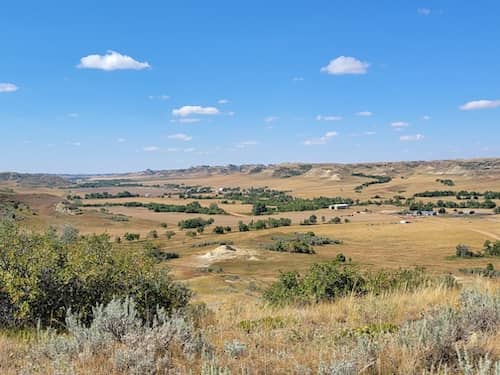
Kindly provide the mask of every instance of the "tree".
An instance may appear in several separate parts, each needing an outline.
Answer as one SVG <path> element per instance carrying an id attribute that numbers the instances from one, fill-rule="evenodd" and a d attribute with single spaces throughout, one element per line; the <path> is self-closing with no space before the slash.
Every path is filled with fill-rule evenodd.
<path id="1" fill-rule="evenodd" d="M 238 223 L 238 227 L 240 232 L 246 232 L 250 230 L 249 226 L 246 224 L 242 222 L 244 221 L 239 221 Z"/>
<path id="2" fill-rule="evenodd" d="M 216 226 L 213 230 L 214 233 L 219 234 L 223 234 L 224 232 L 224 227 L 220 226 Z"/>
<path id="3" fill-rule="evenodd" d="M 267 213 L 267 208 L 265 204 L 261 202 L 257 202 L 253 204 L 252 210 L 252 214 L 256 216 L 258 216 Z"/>
<path id="4" fill-rule="evenodd" d="M 52 325 L 58 328 L 64 325 L 65 314 L 68 308 L 81 316 L 84 322 L 88 322 L 92 316 L 92 308 L 97 304 L 107 304 L 113 297 L 122 298 L 130 296 L 137 301 L 140 317 L 146 319 L 152 316 L 158 307 L 163 307 L 169 312 L 185 307 L 192 293 L 180 284 L 174 283 L 166 270 L 159 270 L 141 254 L 134 254 L 123 250 L 112 244 L 108 235 L 91 235 L 81 236 L 73 243 L 65 243 L 50 231 L 43 233 L 27 233 L 20 230 L 15 222 L 0 222 L 0 306 L 2 310 L 0 325 L 5 327 L 14 326 L 34 327 L 38 321 L 44 326 Z"/>

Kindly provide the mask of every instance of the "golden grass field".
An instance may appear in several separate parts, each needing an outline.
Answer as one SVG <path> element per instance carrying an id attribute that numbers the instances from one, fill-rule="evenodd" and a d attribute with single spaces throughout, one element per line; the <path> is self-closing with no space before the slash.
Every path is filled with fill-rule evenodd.
<path id="1" fill-rule="evenodd" d="M 500 269 L 500 258 L 455 258 L 455 246 L 465 243 L 478 252 L 486 240 L 500 240 L 500 216 L 489 209 L 476 209 L 474 215 L 458 215 L 450 209 L 446 215 L 429 217 L 410 217 L 399 214 L 399 207 L 387 205 L 354 206 L 346 210 L 326 210 L 287 212 L 270 215 L 276 218 L 284 217 L 292 220 L 292 226 L 248 232 L 238 232 L 238 222 L 263 219 L 269 216 L 251 216 L 252 205 L 236 202 L 223 203 L 220 198 L 198 200 L 203 207 L 215 202 L 229 214 L 225 215 L 208 215 L 154 212 L 142 207 L 85 207 L 79 216 L 57 211 L 56 207 L 69 194 L 82 195 L 98 192 L 116 193 L 127 190 L 141 197 L 108 199 L 83 199 L 84 203 L 95 204 L 134 202 L 175 204 L 184 205 L 196 199 L 181 199 L 175 194 L 163 197 L 169 191 L 156 185 L 177 184 L 208 186 L 215 190 L 222 187 L 266 187 L 286 191 L 297 197 L 341 196 L 354 199 L 367 200 L 376 196 L 385 199 L 398 195 L 409 197 L 416 193 L 428 190 L 500 191 L 500 174 L 497 169 L 465 170 L 448 161 L 445 165 L 420 163 L 410 166 L 359 166 L 341 167 L 319 166 L 300 176 L 285 178 L 275 177 L 267 170 L 255 175 L 244 173 L 171 173 L 154 175 L 137 173 L 126 176 L 97 176 L 86 179 L 90 181 L 120 178 L 144 185 L 139 187 L 116 187 L 63 189 L 56 187 L 30 186 L 12 181 L 0 182 L 0 197 L 12 197 L 24 204 L 18 215 L 21 225 L 28 230 L 43 230 L 51 226 L 61 229 L 69 223 L 83 233 L 108 233 L 112 239 L 123 236 L 125 232 L 141 233 L 141 240 L 120 244 L 129 251 L 141 251 L 147 241 L 154 242 L 159 248 L 181 255 L 178 259 L 161 262 L 158 266 L 170 268 L 174 278 L 185 283 L 195 292 L 194 302 L 205 302 L 212 312 L 203 333 L 214 347 L 220 362 L 237 373 L 277 374 L 308 373 L 305 368 L 316 369 L 337 346 L 335 338 L 343 330 L 384 322 L 398 325 L 419 318 L 422 313 L 440 306 L 456 306 L 459 290 L 439 288 L 423 288 L 411 293 L 398 291 L 381 296 L 347 297 L 334 302 L 305 307 L 270 308 L 262 303 L 261 294 L 278 276 L 281 271 L 297 270 L 303 272 L 315 263 L 333 259 L 341 252 L 360 268 L 370 270 L 424 267 L 433 274 L 453 274 L 461 284 L 496 291 L 500 286 L 497 280 L 481 280 L 459 272 L 461 268 L 483 267 L 491 262 L 495 269 Z M 274 236 L 312 230 L 318 235 L 342 240 L 341 244 L 318 246 L 314 255 L 272 252 L 264 248 Z M 0 334 L 0 374 L 17 374 L 25 357 L 28 341 L 6 334 Z M 414 359 L 393 343 L 369 373 L 385 374 L 396 367 L 400 373 L 415 373 Z M 105 357 L 97 356 L 90 362 L 79 359 L 73 372 L 79 374 L 122 374 L 113 370 Z M 216 222 L 192 239 L 177 227 L 180 220 L 194 217 L 213 218 Z M 353 170 L 374 174 L 389 174 L 393 179 L 388 183 L 371 185 L 358 193 L 353 188 L 370 179 L 350 175 Z M 264 321 L 270 317 L 280 320 L 284 326 L 279 329 L 262 327 L 252 332 L 242 330 L 239 323 L 245 320 Z M 481 339 L 476 344 L 495 358 L 500 358 L 500 337 L 498 333 Z M 233 358 L 224 352 L 224 344 L 233 340 L 247 343 L 248 350 L 243 358 Z M 231 241 L 237 250 L 230 254 L 213 252 L 219 241 Z M 201 367 L 198 360 L 191 363 L 178 363 L 184 374 Z M 231 226 L 232 232 L 221 235 L 211 233 L 214 225 Z M 311 226 L 298 225 L 314 213 L 318 218 L 319 224 Z M 455 186 L 449 187 L 437 182 L 437 178 L 453 179 Z M 342 224 L 321 223 L 336 216 L 342 217 Z M 111 220 L 114 215 L 126 215 L 129 220 L 124 222 Z M 151 230 L 157 230 L 159 238 L 147 238 Z M 169 240 L 165 235 L 165 231 L 175 231 L 175 235 Z M 421 198 L 434 201 L 439 198 Z"/>
<path id="2" fill-rule="evenodd" d="M 288 178 L 276 178 L 267 170 L 259 174 L 233 173 L 178 173 L 167 177 L 136 174 L 124 177 L 129 181 L 144 184 L 140 187 L 118 187 L 67 189 L 27 186 L 11 182 L 3 183 L 0 188 L 12 188 L 18 199 L 28 205 L 38 215 L 25 215 L 24 226 L 33 229 L 42 229 L 52 225 L 59 228 L 66 224 L 74 225 L 82 233 L 107 232 L 113 237 L 122 236 L 126 232 L 137 232 L 145 239 L 151 230 L 157 230 L 160 236 L 155 242 L 163 248 L 180 253 L 180 258 L 167 262 L 175 275 L 189 284 L 197 293 L 197 299 L 220 302 L 235 294 L 247 299 L 246 288 L 250 282 L 263 286 L 277 276 L 278 272 L 293 269 L 303 270 L 313 263 L 332 259 L 340 251 L 363 268 L 389 268 L 423 266 L 435 273 L 449 272 L 463 278 L 458 269 L 469 267 L 484 267 L 486 259 L 450 259 L 457 244 L 464 243 L 479 251 L 485 240 L 500 239 L 500 215 L 493 215 L 490 210 L 476 210 L 475 216 L 405 217 L 397 214 L 399 208 L 392 206 L 366 206 L 337 211 L 325 209 L 315 211 L 287 212 L 271 215 L 276 218 L 285 217 L 292 219 L 293 226 L 241 233 L 236 230 L 239 220 L 246 222 L 262 218 L 251 216 L 251 206 L 237 201 L 233 204 L 223 204 L 220 199 L 199 199 L 203 207 L 215 202 L 229 214 L 213 216 L 181 213 L 156 213 L 145 208 L 125 207 L 107 207 L 105 212 L 93 207 L 85 208 L 82 215 L 70 215 L 57 212 L 54 207 L 68 194 L 80 194 L 105 191 L 113 194 L 126 190 L 142 196 L 131 198 L 103 199 L 87 199 L 85 203 L 125 202 L 129 201 L 186 204 L 194 199 L 181 199 L 174 194 L 169 198 L 160 197 L 166 190 L 156 186 L 164 184 L 178 184 L 208 186 L 215 190 L 221 187 L 265 187 L 288 191 L 296 197 L 340 196 L 364 200 L 375 197 L 390 198 L 397 194 L 408 197 L 426 190 L 445 190 L 500 191 L 500 174 L 486 170 L 464 170 L 452 163 L 443 167 L 425 163 L 414 166 L 387 165 L 381 166 L 359 165 L 348 169 L 370 173 L 387 173 L 393 177 L 389 183 L 371 185 L 358 193 L 353 188 L 370 179 L 351 176 L 343 167 L 319 166 L 300 176 Z M 274 234 L 301 232 L 310 230 L 317 234 L 342 240 L 343 244 L 318 247 L 315 255 L 275 253 L 262 249 Z M 235 246 L 254 255 L 251 261 L 249 255 L 228 259 L 199 260 L 201 256 L 217 246 L 193 247 L 195 243 L 231 240 Z M 216 223 L 195 238 L 190 238 L 177 228 L 178 221 L 192 217 L 214 218 Z M 312 214 L 329 219 L 335 216 L 350 220 L 349 224 L 304 226 L 297 225 Z M 233 233 L 221 235 L 211 233 L 214 225 L 231 226 Z M 128 222 L 117 222 L 110 219 L 115 213 L 129 216 Z M 208 265 L 220 266 L 224 272 L 214 274 L 205 272 Z M 437 182 L 437 178 L 453 179 L 455 186 L 449 187 Z M 95 176 L 87 181 L 120 178 L 124 176 Z M 167 229 L 178 233 L 168 241 L 163 234 Z M 488 259 L 496 268 L 500 268 L 500 259 Z M 400 224 L 400 220 L 408 220 L 409 224 Z M 161 227 L 160 223 L 167 223 L 168 229 Z M 439 198 L 421 198 L 425 201 Z"/>

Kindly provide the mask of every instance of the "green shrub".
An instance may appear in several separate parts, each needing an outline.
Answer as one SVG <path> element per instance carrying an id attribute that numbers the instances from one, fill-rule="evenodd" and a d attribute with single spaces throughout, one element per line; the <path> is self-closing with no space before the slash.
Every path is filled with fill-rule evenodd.
<path id="1" fill-rule="evenodd" d="M 149 242 L 145 245 L 145 255 L 154 261 L 157 262 L 165 261 L 166 260 L 179 258 L 179 254 L 174 252 L 167 252 L 159 248 L 153 244 Z"/>
<path id="2" fill-rule="evenodd" d="M 134 233 L 125 232 L 124 237 L 127 241 L 132 241 L 141 239 L 140 238 L 140 234 Z"/>
<path id="3" fill-rule="evenodd" d="M 500 256 L 500 241 L 498 241 L 492 242 L 488 240 L 484 242 L 483 248 L 484 254 L 488 256 Z"/>
<path id="4" fill-rule="evenodd" d="M 457 257 L 466 258 L 470 258 L 480 256 L 470 250 L 469 246 L 461 244 L 460 244 L 456 246 L 456 255 Z"/>
<path id="5" fill-rule="evenodd" d="M 264 300 L 273 305 L 301 304 L 314 302 L 329 301 L 348 295 L 362 295 L 368 293 L 381 294 L 391 290 L 405 290 L 410 291 L 423 286 L 438 285 L 449 286 L 438 279 L 431 278 L 422 268 L 408 269 L 402 269 L 394 271 L 379 271 L 375 273 L 362 272 L 350 264 L 345 264 L 338 261 L 313 264 L 308 271 L 302 276 L 297 272 L 292 271 L 280 274 L 279 279 L 266 290 L 263 295 Z"/>
<path id="6" fill-rule="evenodd" d="M 224 227 L 222 226 L 216 226 L 213 230 L 214 233 L 217 234 L 224 234 Z"/>
<path id="7" fill-rule="evenodd" d="M 200 217 L 196 217 L 198 218 L 192 218 L 179 221 L 178 226 L 181 229 L 195 229 L 201 227 L 205 227 L 213 223 L 215 219 L 209 218 L 211 219 L 206 220 Z"/>
<path id="8" fill-rule="evenodd" d="M 94 235 L 82 236 L 72 243 L 66 244 L 50 230 L 42 234 L 22 232 L 14 222 L 1 222 L 0 227 L 0 312 L 0 326 L 34 326 L 39 319 L 42 326 L 53 325 L 59 327 L 64 321 L 66 311 L 70 306 L 74 312 L 80 314 L 84 321 L 89 321 L 92 316 L 92 307 L 97 304 L 108 303 L 114 296 L 119 297 L 131 296 L 136 300 L 140 316 L 144 318 L 148 316 L 159 306 L 169 311 L 183 307 L 188 303 L 191 293 L 186 287 L 173 281 L 166 270 L 157 270 L 150 261 L 145 260 L 141 255 L 114 248 L 107 235 Z"/>
<path id="9" fill-rule="evenodd" d="M 166 231 L 165 234 L 167 238 L 167 239 L 171 239 L 174 235 L 175 236 L 176 233 L 173 231 Z"/>

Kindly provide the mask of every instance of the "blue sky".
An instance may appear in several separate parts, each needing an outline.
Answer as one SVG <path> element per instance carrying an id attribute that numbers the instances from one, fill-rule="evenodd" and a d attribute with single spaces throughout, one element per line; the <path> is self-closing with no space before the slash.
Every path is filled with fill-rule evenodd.
<path id="1" fill-rule="evenodd" d="M 76 2 L 16 0 L 0 5 L 0 130 L 0 170 L 61 173 L 112 172 L 175 168 L 204 164 L 301 162 L 343 162 L 464 158 L 500 155 L 500 2 L 452 0 L 432 1 L 175 1 L 90 1 Z"/>

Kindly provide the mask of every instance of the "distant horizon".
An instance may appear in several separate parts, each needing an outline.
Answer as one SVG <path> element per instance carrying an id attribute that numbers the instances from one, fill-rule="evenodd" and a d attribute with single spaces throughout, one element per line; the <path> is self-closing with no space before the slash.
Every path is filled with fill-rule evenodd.
<path id="1" fill-rule="evenodd" d="M 358 165 L 381 164 L 413 163 L 452 162 L 470 162 L 484 160 L 495 160 L 500 159 L 500 156 L 486 156 L 484 157 L 458 158 L 452 159 L 431 159 L 385 160 L 369 161 L 347 162 L 319 161 L 319 162 L 287 161 L 275 163 L 250 163 L 236 164 L 232 163 L 220 164 L 203 164 L 193 165 L 183 168 L 165 168 L 161 169 L 146 168 L 138 170 L 99 172 L 55 172 L 33 171 L 7 170 L 0 170 L 0 174 L 11 173 L 15 173 L 31 175 L 75 176 L 123 175 L 139 173 L 147 171 L 157 172 L 186 170 L 200 168 L 222 168 L 230 166 L 242 167 L 247 166 L 254 166 L 261 165 L 267 167 L 285 165 L 305 165 L 309 164 L 313 166 L 330 165 Z"/>

